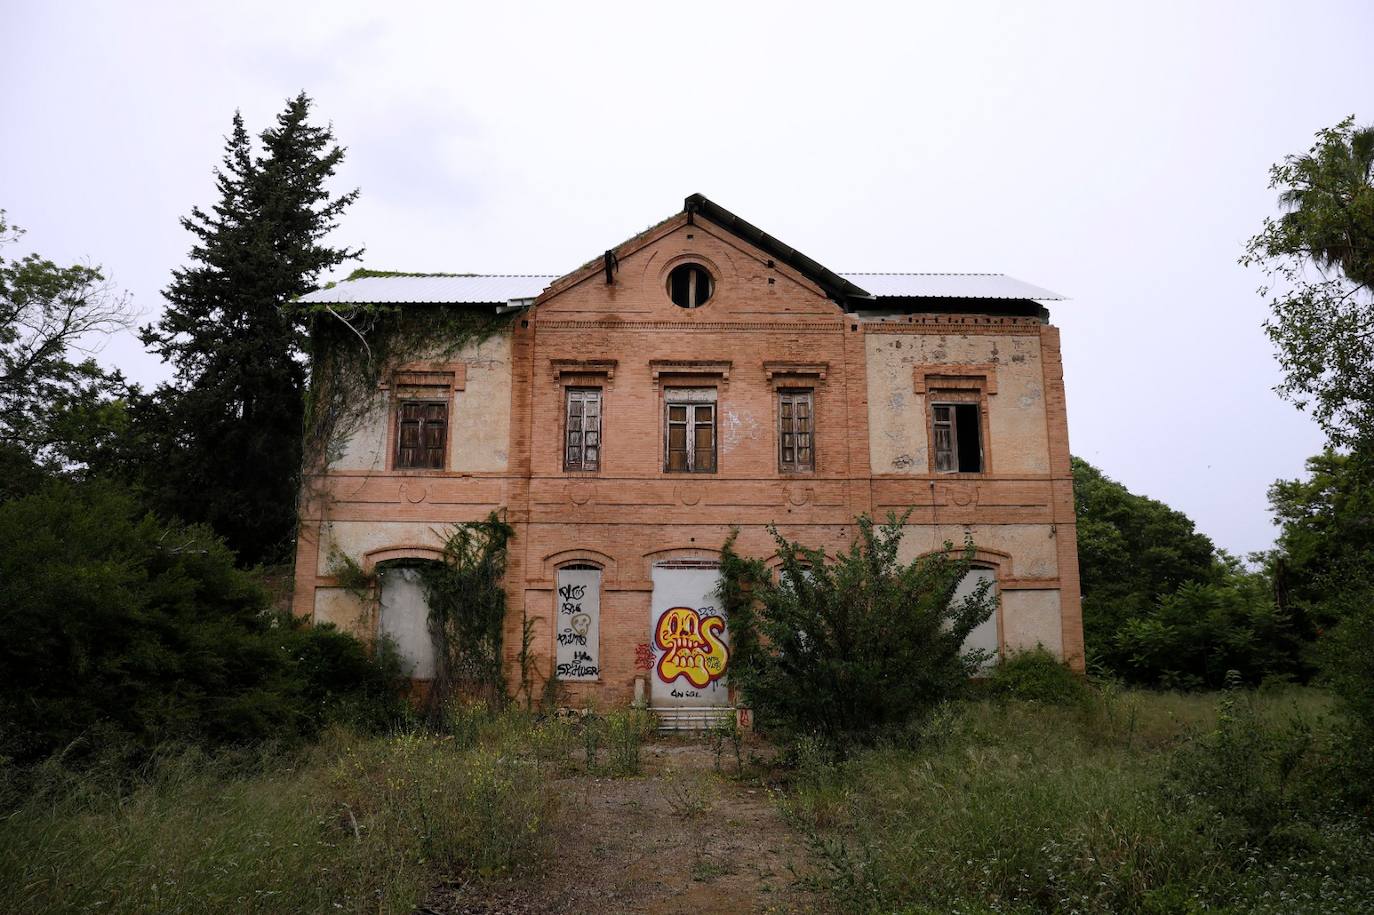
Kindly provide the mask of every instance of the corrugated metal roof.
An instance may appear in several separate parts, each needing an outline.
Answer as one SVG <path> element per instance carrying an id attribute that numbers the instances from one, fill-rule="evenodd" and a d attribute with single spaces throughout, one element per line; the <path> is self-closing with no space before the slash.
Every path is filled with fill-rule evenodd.
<path id="1" fill-rule="evenodd" d="M 390 304 L 411 303 L 504 304 L 514 300 L 535 298 L 558 276 L 552 275 L 398 275 L 394 276 L 370 276 L 338 282 L 333 286 L 302 295 L 300 301 L 309 304 Z"/>
<path id="2" fill-rule="evenodd" d="M 369 276 L 343 282 L 303 295 L 299 301 L 309 304 L 390 304 L 413 303 L 503 304 L 516 300 L 534 299 L 559 276 L 553 275 L 397 275 L 393 276 Z M 1061 295 L 1002 274 L 986 273 L 845 273 L 839 275 L 878 298 L 958 298 L 1057 301 L 1065 299 Z"/>
<path id="3" fill-rule="evenodd" d="M 1066 298 L 1048 290 L 999 273 L 840 273 L 843 277 L 877 297 L 977 298 L 984 299 L 1016 299 L 1046 301 L 1058 301 Z"/>

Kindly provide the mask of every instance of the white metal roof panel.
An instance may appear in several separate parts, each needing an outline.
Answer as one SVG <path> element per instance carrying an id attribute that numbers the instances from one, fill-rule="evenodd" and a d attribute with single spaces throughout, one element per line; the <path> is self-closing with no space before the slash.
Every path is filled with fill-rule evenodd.
<path id="1" fill-rule="evenodd" d="M 395 276 L 370 276 L 346 281 L 303 295 L 300 300 L 306 304 L 501 303 L 535 298 L 556 279 L 558 275 L 399 275 Z M 1063 296 L 1003 274 L 985 273 L 847 273 L 840 275 L 878 298 L 898 297 L 1012 299 L 1047 301 L 1064 300 Z"/>
<path id="2" fill-rule="evenodd" d="M 1000 273 L 840 273 L 842 277 L 878 297 L 980 298 L 985 299 L 1024 299 L 1042 301 L 1059 301 L 1066 297 Z"/>
<path id="3" fill-rule="evenodd" d="M 309 304 L 349 304 L 454 303 L 458 304 L 501 303 L 537 297 L 557 276 L 553 275 L 398 275 L 394 276 L 371 276 L 339 282 L 330 287 L 317 290 L 300 297 L 300 301 Z"/>

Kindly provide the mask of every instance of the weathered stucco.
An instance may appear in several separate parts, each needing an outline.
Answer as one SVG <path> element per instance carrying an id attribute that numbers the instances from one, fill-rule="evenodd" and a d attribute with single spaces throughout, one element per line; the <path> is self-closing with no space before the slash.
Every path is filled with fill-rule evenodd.
<path id="1" fill-rule="evenodd" d="M 1038 644 L 1057 655 L 1062 653 L 1062 629 L 1060 592 L 1056 590 L 1002 590 L 1001 595 L 1003 649 L 1006 653 L 1035 648 Z"/>
<path id="2" fill-rule="evenodd" d="M 865 336 L 870 436 L 870 462 L 875 474 L 926 474 L 930 471 L 925 396 L 915 392 L 914 372 L 917 367 L 937 368 L 942 365 L 995 364 L 997 393 L 987 396 L 991 473 L 1046 473 L 1050 469 L 1039 335 L 974 335 L 914 333 L 884 333 Z"/>
<path id="3" fill-rule="evenodd" d="M 447 467 L 454 472 L 500 472 L 507 469 L 510 430 L 511 340 L 508 334 L 503 333 L 450 354 L 411 354 L 414 361 L 441 361 L 446 365 L 463 366 L 465 378 L 462 389 L 454 391 L 451 399 Z M 336 441 L 331 450 L 337 455 L 330 465 L 331 472 L 354 471 L 384 471 L 388 465 L 392 416 L 390 399 L 383 394 L 374 398 L 373 407 L 341 441 Z"/>
<path id="4" fill-rule="evenodd" d="M 999 554 L 1009 554 L 1009 558 L 998 556 L 1000 579 L 1055 579 L 1058 575 L 1058 556 L 1057 531 L 1052 524 L 943 524 L 939 525 L 906 525 L 898 557 L 906 563 L 918 556 L 942 549 L 945 542 L 951 543 L 956 550 L 962 549 L 966 532 L 973 538 L 976 549 Z"/>

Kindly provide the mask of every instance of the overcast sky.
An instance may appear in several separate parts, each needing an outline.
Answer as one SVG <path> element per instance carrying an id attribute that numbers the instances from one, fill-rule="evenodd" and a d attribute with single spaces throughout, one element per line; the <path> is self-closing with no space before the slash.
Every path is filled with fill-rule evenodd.
<path id="1" fill-rule="evenodd" d="M 1278 378 L 1255 289 L 1261 278 L 1235 264 L 1244 242 L 1275 209 L 1266 168 L 1348 114 L 1374 121 L 1374 3 L 965 3 L 442 3 L 91 3 L 0 0 L 0 207 L 29 232 L 22 246 L 58 260 L 100 263 L 151 320 L 162 306 L 160 291 L 190 246 L 177 218 L 212 199 L 212 173 L 236 107 L 257 133 L 296 91 L 307 90 L 349 151 L 338 187 L 362 189 L 336 240 L 366 246 L 369 268 L 560 274 L 680 208 L 684 196 L 699 191 L 837 271 L 1002 271 L 1072 297 L 1051 310 L 1063 330 L 1072 449 L 1127 485 L 1185 511 L 1223 547 L 1241 553 L 1272 545 L 1265 489 L 1275 478 L 1296 476 L 1323 439 L 1310 420 L 1271 393 Z M 130 335 L 107 346 L 102 358 L 147 383 L 166 375 Z"/>

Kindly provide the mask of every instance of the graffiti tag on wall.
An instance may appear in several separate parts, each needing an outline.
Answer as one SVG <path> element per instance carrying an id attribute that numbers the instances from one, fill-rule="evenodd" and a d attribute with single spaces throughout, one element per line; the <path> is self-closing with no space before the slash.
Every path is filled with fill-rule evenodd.
<path id="1" fill-rule="evenodd" d="M 596 569 L 560 569 L 558 575 L 558 588 L 556 597 L 555 630 L 556 647 L 555 674 L 560 680 L 596 680 L 600 677 L 599 656 L 599 619 L 600 571 Z"/>
<path id="2" fill-rule="evenodd" d="M 724 676 L 728 665 L 728 649 L 721 637 L 725 628 L 724 618 L 714 615 L 705 615 L 699 610 L 682 606 L 671 608 L 661 615 L 655 634 L 655 642 L 660 652 L 657 665 L 657 676 L 667 684 L 681 677 L 699 689 Z"/>

